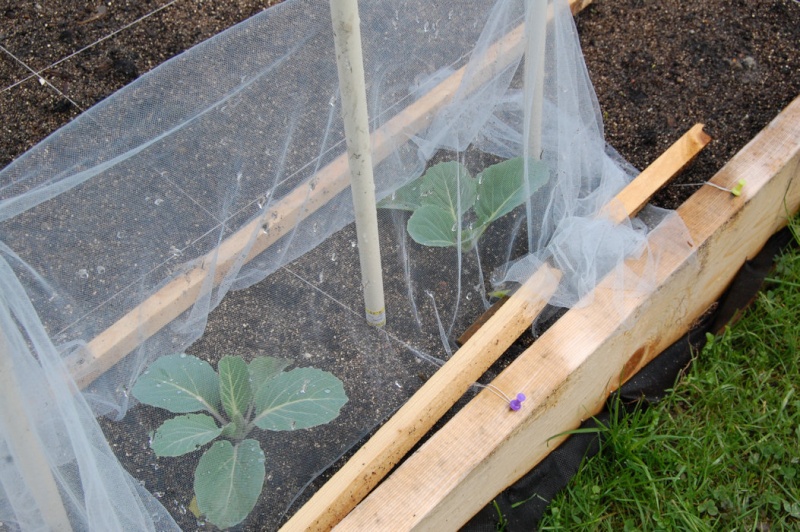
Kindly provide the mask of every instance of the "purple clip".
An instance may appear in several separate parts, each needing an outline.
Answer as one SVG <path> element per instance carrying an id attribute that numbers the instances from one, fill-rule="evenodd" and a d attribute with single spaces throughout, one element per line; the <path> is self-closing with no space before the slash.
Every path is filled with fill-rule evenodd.
<path id="1" fill-rule="evenodd" d="M 515 399 L 509 401 L 509 406 L 511 410 L 516 411 L 520 410 L 522 405 L 521 403 L 526 400 L 526 396 L 522 393 L 518 393 Z"/>

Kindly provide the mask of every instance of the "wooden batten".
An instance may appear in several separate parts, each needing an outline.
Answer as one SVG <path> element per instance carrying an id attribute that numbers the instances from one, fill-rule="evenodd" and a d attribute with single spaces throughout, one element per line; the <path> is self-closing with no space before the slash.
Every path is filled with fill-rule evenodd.
<path id="1" fill-rule="evenodd" d="M 562 273 L 545 264 L 475 330 L 470 332 L 463 345 L 377 432 L 285 525 L 284 530 L 329 530 L 377 485 L 408 452 L 534 321 L 556 289 Z M 607 213 L 619 222 L 620 204 L 626 209 L 625 217 L 636 214 L 658 190 L 690 162 L 710 141 L 699 123 L 680 138 L 649 167 L 620 192 L 609 205 Z"/>
<path id="2" fill-rule="evenodd" d="M 711 137 L 703 130 L 703 124 L 696 124 L 682 137 L 643 171 L 639 176 L 617 195 L 618 204 L 609 209 L 607 214 L 619 224 L 625 218 L 635 216 L 649 201 L 656 192 L 666 185 L 671 178 L 680 172 L 693 161 L 701 149 L 711 141 Z"/>
<path id="3" fill-rule="evenodd" d="M 350 177 L 346 154 L 343 154 L 284 197 L 257 219 L 239 229 L 218 247 L 200 259 L 192 269 L 168 283 L 89 342 L 87 346 L 66 358 L 67 368 L 80 388 L 85 388 L 143 343 L 191 307 L 211 285 L 218 286 L 231 269 L 247 263 L 291 231 L 294 227 L 317 211 L 349 186 Z M 524 25 L 519 25 L 487 49 L 481 57 L 456 71 L 371 134 L 373 161 L 376 165 L 388 157 L 393 150 L 430 124 L 436 112 L 452 100 L 456 93 L 469 94 L 489 80 L 494 74 L 519 60 L 524 48 Z M 592 0 L 570 0 L 570 8 L 574 14 L 590 4 Z M 463 83 L 468 67 L 471 74 L 468 83 Z"/>
<path id="4" fill-rule="evenodd" d="M 655 193 L 663 187 L 695 159 L 700 152 L 711 141 L 711 137 L 705 133 L 703 124 L 696 124 L 673 144 L 621 191 L 603 210 L 603 215 L 616 223 L 620 223 L 624 220 L 636 216 L 646 205 Z M 464 345 L 499 309 L 508 299 L 507 295 L 492 306 L 471 326 L 457 339 L 458 346 Z"/>
<path id="5" fill-rule="evenodd" d="M 520 411 L 512 412 L 493 394 L 483 391 L 378 487 L 338 525 L 337 530 L 456 530 L 501 491 L 538 463 L 565 439 L 564 432 L 577 428 L 582 421 L 600 411 L 609 394 L 664 349 L 683 335 L 722 293 L 746 259 L 755 255 L 771 235 L 787 224 L 788 218 L 800 209 L 800 101 L 799 97 L 712 178 L 712 183 L 730 188 L 743 178 L 747 181 L 740 198 L 711 186 L 701 187 L 677 212 L 678 217 L 650 234 L 648 256 L 625 264 L 635 272 L 646 268 L 648 258 L 656 257 L 654 285 L 646 291 L 620 291 L 613 274 L 600 283 L 585 306 L 570 310 L 500 375 L 492 384 L 510 395 L 523 392 L 529 397 Z"/>

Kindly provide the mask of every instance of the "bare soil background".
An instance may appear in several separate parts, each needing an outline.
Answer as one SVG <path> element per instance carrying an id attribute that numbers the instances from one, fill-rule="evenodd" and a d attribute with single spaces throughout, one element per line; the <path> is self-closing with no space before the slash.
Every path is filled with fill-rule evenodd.
<path id="1" fill-rule="evenodd" d="M 681 181 L 694 182 L 711 176 L 800 92 L 800 4 L 795 0 L 596 0 L 576 17 L 587 66 L 601 105 L 608 142 L 636 167 L 644 168 L 693 123 L 703 122 L 715 140 Z M 21 2 L 2 0 L 0 4 L 0 44 L 47 80 L 47 86 L 5 51 L 0 52 L 0 168 L 8 163 L 81 112 L 160 63 L 277 2 L 273 0 L 239 0 L 232 2 L 205 2 L 201 0 L 158 0 L 78 3 L 67 0 Z M 693 191 L 688 187 L 672 187 L 655 198 L 658 205 L 674 209 Z"/>
<path id="2" fill-rule="evenodd" d="M 800 3 L 794 0 L 597 0 L 576 17 L 587 66 L 598 96 L 605 123 L 607 141 L 635 166 L 643 169 L 694 123 L 702 121 L 715 140 L 676 183 L 698 183 L 710 178 L 800 92 Z M 155 0 L 79 3 L 69 0 L 26 2 L 0 0 L 0 67 L 0 169 L 86 109 L 165 60 L 268 7 L 276 1 L 236 0 L 227 3 L 198 0 Z M 176 481 L 189 465 L 173 464 L 174 470 L 164 471 L 164 461 L 153 462 L 144 433 L 142 441 L 116 441 L 115 448 L 128 470 L 155 492 L 186 530 L 200 527 L 177 491 L 191 489 Z M 264 288 L 257 286 L 231 295 L 210 317 L 208 335 L 202 340 L 205 351 L 224 353 L 226 337 L 247 334 L 242 328 L 257 307 Z M 656 205 L 674 209 L 694 191 L 693 187 L 670 186 L 655 198 Z M 151 413 L 135 408 L 125 422 L 151 426 L 158 421 Z M 252 516 L 247 529 L 258 529 L 259 516 Z M 113 441 L 114 424 L 104 421 L 104 427 Z M 20 61 L 38 73 L 35 77 Z"/>

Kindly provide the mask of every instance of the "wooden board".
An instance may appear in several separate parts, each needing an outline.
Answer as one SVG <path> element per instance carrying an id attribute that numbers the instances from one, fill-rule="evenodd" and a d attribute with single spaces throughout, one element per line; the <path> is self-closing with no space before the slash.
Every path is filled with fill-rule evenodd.
<path id="1" fill-rule="evenodd" d="M 479 327 L 471 333 L 463 345 L 377 432 L 284 526 L 284 530 L 328 530 L 341 520 L 379 482 L 511 345 L 528 328 L 544 307 L 557 287 L 562 273 L 545 265 L 538 271 Z M 618 217 L 623 203 L 628 210 L 625 217 L 639 212 L 655 192 L 687 165 L 711 141 L 699 123 L 680 138 L 654 162 L 655 170 L 649 167 L 619 193 L 610 204 L 608 215 Z"/>
<path id="2" fill-rule="evenodd" d="M 703 130 L 703 124 L 696 124 L 690 130 L 674 143 L 616 196 L 615 201 L 611 202 L 605 209 L 605 215 L 616 223 L 620 223 L 624 219 L 636 216 L 650 200 L 652 196 L 685 168 L 712 139 Z M 471 326 L 456 340 L 459 346 L 464 345 L 475 333 L 482 326 L 487 322 L 509 298 L 503 297 L 491 307 Z"/>
<path id="3" fill-rule="evenodd" d="M 786 224 L 789 216 L 800 209 L 800 101 L 799 97 L 724 167 L 711 181 L 726 188 L 744 178 L 747 183 L 740 198 L 707 185 L 694 194 L 678 211 L 681 223 L 667 224 L 649 236 L 650 255 L 625 264 L 635 272 L 647 267 L 647 257 L 658 255 L 653 286 L 647 291 L 619 291 L 612 274 L 597 287 L 588 305 L 570 310 L 497 378 L 493 385 L 511 395 L 522 392 L 529 396 L 521 411 L 513 412 L 494 395 L 483 391 L 404 463 L 336 527 L 341 530 L 456 530 L 502 490 L 527 472 L 566 438 L 562 435 L 599 411 L 610 393 L 669 345 L 681 337 L 721 294 L 745 260 L 755 255 L 769 237 Z"/>
<path id="4" fill-rule="evenodd" d="M 347 188 L 350 182 L 347 155 L 343 153 L 306 182 L 296 188 L 261 216 L 238 230 L 218 247 L 201 259 L 185 274 L 175 278 L 66 359 L 67 368 L 80 388 L 85 388 L 137 347 L 187 310 L 206 292 L 221 282 L 232 268 L 246 264 Z M 449 102 L 457 92 L 469 94 L 491 78 L 496 71 L 506 68 L 522 56 L 524 28 L 521 24 L 487 49 L 477 62 L 468 64 L 455 72 L 419 99 L 372 133 L 373 163 L 377 165 L 392 153 L 397 146 L 406 142 L 431 122 L 436 112 Z M 592 0 L 569 0 L 573 14 L 589 4 Z M 462 83 L 468 67 L 472 74 L 467 83 Z"/>
<path id="5" fill-rule="evenodd" d="M 647 204 L 654 194 L 664 186 L 671 177 L 679 173 L 694 160 L 700 149 L 708 144 L 711 139 L 703 130 L 703 124 L 696 124 L 678 141 L 659 157 L 642 172 L 643 179 L 638 179 L 633 182 L 617 195 L 618 205 L 613 205 L 609 210 L 609 216 L 618 223 L 625 218 L 635 216 Z"/>

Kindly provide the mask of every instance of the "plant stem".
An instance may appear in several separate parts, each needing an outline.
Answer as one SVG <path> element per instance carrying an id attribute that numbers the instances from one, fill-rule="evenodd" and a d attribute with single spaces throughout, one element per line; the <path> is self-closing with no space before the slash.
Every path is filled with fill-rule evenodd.
<path id="1" fill-rule="evenodd" d="M 211 405 L 204 400 L 203 401 L 204 406 L 205 404 L 206 409 L 215 419 L 222 427 L 228 424 L 228 420 L 223 416 Z"/>

